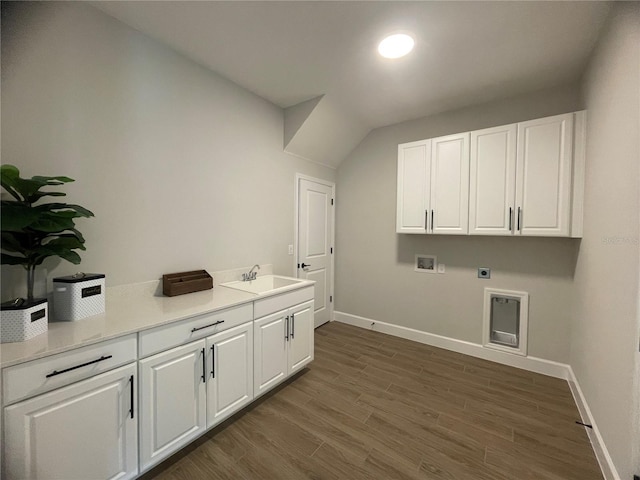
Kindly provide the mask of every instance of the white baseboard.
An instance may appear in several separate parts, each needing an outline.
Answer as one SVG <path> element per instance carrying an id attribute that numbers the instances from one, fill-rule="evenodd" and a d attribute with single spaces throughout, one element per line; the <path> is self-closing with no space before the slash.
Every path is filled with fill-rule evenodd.
<path id="1" fill-rule="evenodd" d="M 585 427 L 605 480 L 621 480 L 617 472 L 600 433 L 593 419 L 587 403 L 572 369 L 570 365 L 529 356 L 525 357 L 485 348 L 480 344 L 473 343 L 434 334 L 341 312 L 334 311 L 334 320 L 343 323 L 395 336 L 468 355 L 546 375 L 567 380 L 583 422 L 592 425 L 592 429 Z"/>
<path id="2" fill-rule="evenodd" d="M 341 312 L 334 311 L 334 320 L 343 323 L 384 333 L 433 346 L 503 364 L 554 377 L 568 380 L 569 365 L 529 356 L 523 356 L 486 348 L 479 344 L 451 338 L 392 324 L 366 318 Z"/>
<path id="3" fill-rule="evenodd" d="M 569 377 L 568 382 L 583 423 L 592 425 L 592 429 L 585 427 L 585 428 L 592 445 L 605 480 L 622 480 L 615 467 L 599 430 L 593 419 L 592 415 L 586 400 L 572 368 L 568 366 Z"/>

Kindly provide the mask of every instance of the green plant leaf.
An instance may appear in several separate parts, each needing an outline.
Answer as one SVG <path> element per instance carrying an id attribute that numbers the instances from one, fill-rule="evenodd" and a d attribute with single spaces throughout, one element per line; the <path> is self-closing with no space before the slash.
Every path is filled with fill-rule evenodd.
<path id="1" fill-rule="evenodd" d="M 38 256 L 36 261 L 36 265 L 40 265 L 46 258 L 53 256 L 57 256 L 66 260 L 74 264 L 78 264 L 81 262 L 81 258 L 78 253 L 68 249 L 63 246 L 54 246 L 50 247 L 48 246 L 43 246 L 38 249 Z"/>
<path id="2" fill-rule="evenodd" d="M 15 166 L 11 165 L 2 165 L 0 168 L 0 183 L 2 187 L 18 201 L 22 201 L 23 199 L 16 190 L 14 186 L 15 180 L 19 178 L 19 170 Z"/>
<path id="3" fill-rule="evenodd" d="M 66 193 L 62 192 L 35 192 L 30 198 L 32 199 L 32 203 L 33 203 L 43 197 L 48 196 L 55 196 L 59 197 L 62 196 L 66 196 Z"/>
<path id="4" fill-rule="evenodd" d="M 0 257 L 0 263 L 4 265 L 27 265 L 28 263 L 28 259 L 24 257 L 18 257 L 11 255 L 6 254 L 1 252 Z"/>
<path id="5" fill-rule="evenodd" d="M 13 205 L 3 202 L 2 206 L 0 209 L 1 216 L 0 223 L 2 231 L 20 231 L 37 221 L 41 215 L 38 212 L 27 206 L 19 203 L 13 203 Z"/>
<path id="6" fill-rule="evenodd" d="M 74 228 L 72 229 L 70 229 L 82 243 L 85 243 L 85 241 L 84 237 L 81 232 Z"/>
<path id="7" fill-rule="evenodd" d="M 74 182 L 75 180 L 71 178 L 64 176 L 57 176 L 53 177 L 43 176 L 32 176 L 32 180 L 44 182 L 48 185 L 62 185 L 63 183 Z"/>
<path id="8" fill-rule="evenodd" d="M 16 232 L 10 232 L 2 231 L 1 236 L 1 240 L 0 247 L 4 250 L 10 251 L 24 254 L 25 250 L 24 246 L 26 243 L 23 239 L 24 235 Z"/>
<path id="9" fill-rule="evenodd" d="M 35 200 L 32 198 L 34 194 L 38 192 L 40 188 L 44 187 L 46 184 L 46 182 L 36 181 L 31 179 L 15 178 L 13 181 L 13 187 L 24 199 L 28 203 L 33 203 Z"/>
<path id="10" fill-rule="evenodd" d="M 64 216 L 59 216 L 54 213 L 48 212 L 40 215 L 37 220 L 29 225 L 29 229 L 46 233 L 54 233 L 63 232 L 74 228 L 75 224 L 72 219 Z"/>
<path id="11" fill-rule="evenodd" d="M 59 203 L 45 203 L 47 204 L 42 204 L 35 207 L 34 208 L 39 211 L 52 211 L 63 210 L 67 209 L 76 211 L 80 216 L 85 217 L 91 217 L 95 215 L 89 210 L 85 208 L 78 205 L 73 204 Z"/>
<path id="12" fill-rule="evenodd" d="M 18 168 L 14 166 L 9 164 L 5 164 L 5 165 L 0 166 L 0 175 L 4 177 L 11 177 L 15 178 L 19 177 L 19 170 Z"/>
<path id="13" fill-rule="evenodd" d="M 44 247 L 49 248 L 55 248 L 62 247 L 66 249 L 77 249 L 86 250 L 84 242 L 79 240 L 74 234 L 63 234 L 52 240 L 43 245 Z"/>

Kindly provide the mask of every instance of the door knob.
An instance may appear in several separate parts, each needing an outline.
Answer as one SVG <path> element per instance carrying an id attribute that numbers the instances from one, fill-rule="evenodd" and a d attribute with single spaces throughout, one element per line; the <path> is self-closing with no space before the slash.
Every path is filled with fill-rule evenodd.
<path id="1" fill-rule="evenodd" d="M 312 265 L 303 263 L 301 264 L 299 264 L 299 268 L 302 268 L 309 267 Z"/>

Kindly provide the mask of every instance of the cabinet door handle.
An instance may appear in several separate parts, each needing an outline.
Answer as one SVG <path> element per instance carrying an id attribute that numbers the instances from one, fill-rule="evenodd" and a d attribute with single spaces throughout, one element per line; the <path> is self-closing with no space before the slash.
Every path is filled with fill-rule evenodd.
<path id="1" fill-rule="evenodd" d="M 295 314 L 292 314 L 291 317 L 291 339 L 294 339 L 295 325 Z"/>
<path id="2" fill-rule="evenodd" d="M 288 341 L 289 339 L 289 317 L 288 315 L 285 319 L 285 340 Z"/>
<path id="3" fill-rule="evenodd" d="M 517 225 L 517 230 L 520 231 L 521 231 L 521 207 L 518 207 Z"/>
<path id="4" fill-rule="evenodd" d="M 112 354 L 107 356 L 102 356 L 98 359 L 91 361 L 75 366 L 59 371 L 55 370 L 49 374 L 46 375 L 45 378 L 49 378 L 58 375 L 84 367 L 93 364 L 112 358 Z"/>
<path id="5" fill-rule="evenodd" d="M 429 211 L 427 208 L 425 211 L 425 230 L 427 230 L 428 232 L 429 226 Z"/>
<path id="6" fill-rule="evenodd" d="M 206 368 L 205 361 L 206 363 L 205 352 L 205 348 L 202 348 L 201 352 L 202 354 L 202 374 L 201 376 L 203 383 L 206 382 Z"/>
<path id="7" fill-rule="evenodd" d="M 130 418 L 133 419 L 134 417 L 134 375 L 131 375 L 130 378 L 131 387 L 130 392 L 130 408 L 129 412 L 130 414 Z"/>
<path id="8" fill-rule="evenodd" d="M 211 372 L 212 378 L 215 378 L 215 345 L 213 345 L 211 346 L 212 362 L 212 370 Z"/>
<path id="9" fill-rule="evenodd" d="M 432 210 L 431 213 L 431 229 L 433 232 L 434 226 L 434 210 Z"/>
<path id="10" fill-rule="evenodd" d="M 509 231 L 512 231 L 512 207 L 509 207 Z"/>
<path id="11" fill-rule="evenodd" d="M 220 320 L 215 322 L 214 323 L 199 327 L 193 328 L 191 331 L 191 333 L 204 329 L 218 325 L 224 323 L 224 320 Z"/>

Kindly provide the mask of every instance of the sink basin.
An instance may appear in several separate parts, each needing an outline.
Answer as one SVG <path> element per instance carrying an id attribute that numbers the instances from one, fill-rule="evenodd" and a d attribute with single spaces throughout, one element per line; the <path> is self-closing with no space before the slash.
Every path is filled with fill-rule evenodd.
<path id="1" fill-rule="evenodd" d="M 238 281 L 223 283 L 220 285 L 222 286 L 239 290 L 259 295 L 282 289 L 286 289 L 303 282 L 305 280 L 273 275 L 258 276 L 255 280 L 249 281 Z"/>

